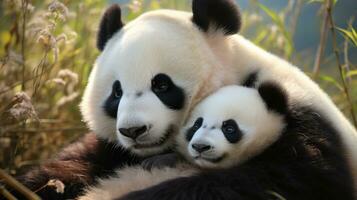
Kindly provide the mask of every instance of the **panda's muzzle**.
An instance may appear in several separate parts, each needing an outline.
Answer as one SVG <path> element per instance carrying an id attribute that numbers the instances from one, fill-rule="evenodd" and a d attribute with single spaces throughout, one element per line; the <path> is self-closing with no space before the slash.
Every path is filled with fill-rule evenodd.
<path id="1" fill-rule="evenodd" d="M 148 130 L 147 126 L 143 125 L 145 126 L 139 126 L 127 128 L 119 128 L 119 132 L 123 135 L 130 138 L 134 140 L 139 136 L 143 134 Z"/>
<path id="2" fill-rule="evenodd" d="M 174 126 L 170 126 L 166 131 L 164 135 L 157 140 L 156 142 L 148 143 L 139 143 L 136 141 L 134 142 L 136 142 L 133 146 L 133 148 L 138 149 L 149 148 L 158 147 L 164 144 L 170 139 L 174 132 Z"/>

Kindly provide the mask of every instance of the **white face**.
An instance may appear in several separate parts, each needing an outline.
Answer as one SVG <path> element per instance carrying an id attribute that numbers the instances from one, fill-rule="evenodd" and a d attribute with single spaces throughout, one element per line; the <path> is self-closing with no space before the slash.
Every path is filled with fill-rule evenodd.
<path id="1" fill-rule="evenodd" d="M 205 168 L 220 168 L 229 167 L 240 163 L 261 152 L 278 138 L 285 125 L 282 117 L 275 113 L 268 111 L 257 90 L 240 86 L 227 86 L 222 88 L 215 93 L 203 100 L 194 110 L 190 119 L 177 138 L 178 148 L 191 162 Z"/>
<path id="2" fill-rule="evenodd" d="M 91 73 L 90 78 L 81 103 L 81 110 L 84 118 L 94 132 L 100 137 L 114 141 L 118 140 L 121 145 L 135 153 L 142 155 L 155 154 L 171 146 L 178 129 L 182 124 L 183 118 L 189 109 L 192 99 L 197 98 L 196 91 L 202 91 L 202 83 L 211 73 L 214 63 L 206 58 L 208 47 L 206 48 L 198 29 L 194 28 L 189 15 L 185 13 L 171 11 L 167 14 L 163 11 L 145 14 L 127 25 L 109 40 L 106 47 L 98 59 Z M 173 14 L 177 15 L 172 18 Z"/>

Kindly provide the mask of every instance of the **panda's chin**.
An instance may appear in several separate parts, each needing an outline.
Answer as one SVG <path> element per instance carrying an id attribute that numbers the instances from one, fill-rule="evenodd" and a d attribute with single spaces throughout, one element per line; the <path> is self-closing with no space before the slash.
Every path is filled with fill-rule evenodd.
<path id="1" fill-rule="evenodd" d="M 193 157 L 193 162 L 199 166 L 205 168 L 217 168 L 219 167 L 221 162 L 226 158 L 227 154 L 222 154 L 222 155 L 214 157 L 197 156 Z"/>
<path id="2" fill-rule="evenodd" d="M 151 155 L 163 152 L 171 147 L 173 143 L 173 136 L 175 132 L 175 128 L 171 125 L 166 130 L 164 135 L 155 141 L 151 142 L 153 141 L 143 143 L 132 141 L 131 140 L 131 145 L 127 148 L 131 150 L 132 152 L 136 154 L 145 156 L 147 155 Z"/>

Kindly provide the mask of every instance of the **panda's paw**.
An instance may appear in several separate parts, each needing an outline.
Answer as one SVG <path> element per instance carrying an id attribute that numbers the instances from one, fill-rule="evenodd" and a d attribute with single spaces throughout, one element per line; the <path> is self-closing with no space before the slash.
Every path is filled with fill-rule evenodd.
<path id="1" fill-rule="evenodd" d="M 175 153 L 166 153 L 168 154 L 157 155 L 150 157 L 144 160 L 141 164 L 144 169 L 149 170 L 153 169 L 154 168 L 174 167 L 175 167 L 179 160 L 180 160 L 178 155 Z"/>

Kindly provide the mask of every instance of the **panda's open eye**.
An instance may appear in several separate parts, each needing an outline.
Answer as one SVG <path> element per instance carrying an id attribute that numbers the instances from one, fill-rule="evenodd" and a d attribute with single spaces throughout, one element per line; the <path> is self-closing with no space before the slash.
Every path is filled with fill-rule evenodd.
<path id="1" fill-rule="evenodd" d="M 202 125 L 203 121 L 203 118 L 201 117 L 199 117 L 195 122 L 192 128 L 197 131 Z"/>
<path id="2" fill-rule="evenodd" d="M 168 91 L 169 90 L 171 85 L 172 85 L 171 80 L 167 76 L 163 74 L 158 74 L 160 75 L 155 76 L 153 80 L 152 81 L 152 90 L 156 93 L 163 93 Z"/>
<path id="3" fill-rule="evenodd" d="M 151 89 L 154 94 L 160 99 L 160 101 L 170 109 L 177 110 L 179 110 L 183 108 L 185 104 L 185 94 L 184 90 L 173 82 L 169 75 L 163 73 L 159 73 L 154 76 L 151 81 Z"/>
<path id="4" fill-rule="evenodd" d="M 119 97 L 120 99 L 123 93 L 120 82 L 118 80 L 114 82 L 112 88 L 112 93 L 114 97 L 118 99 Z"/>
<path id="5" fill-rule="evenodd" d="M 201 127 L 203 122 L 203 118 L 201 117 L 199 117 L 195 122 L 193 126 L 187 130 L 186 136 L 186 140 L 189 141 L 190 141 L 197 130 Z"/>
<path id="6" fill-rule="evenodd" d="M 228 121 L 224 121 L 222 124 L 222 128 L 221 128 L 224 134 L 233 134 L 237 131 L 238 127 L 234 120 L 226 120 Z"/>
<path id="7" fill-rule="evenodd" d="M 228 134 L 232 134 L 236 131 L 235 127 L 231 126 L 224 126 L 226 127 L 222 128 L 224 133 Z"/>
<path id="8" fill-rule="evenodd" d="M 238 126 L 238 125 L 235 120 L 231 119 L 230 119 L 223 122 L 222 125 L 221 129 L 223 133 L 229 142 L 233 143 L 237 142 L 241 139 L 243 134 L 242 133 Z"/>
<path id="9" fill-rule="evenodd" d="M 115 119 L 117 116 L 118 108 L 121 98 L 123 94 L 120 81 L 117 80 L 113 82 L 111 94 L 109 95 L 104 103 L 103 107 L 106 114 L 110 117 Z"/>

